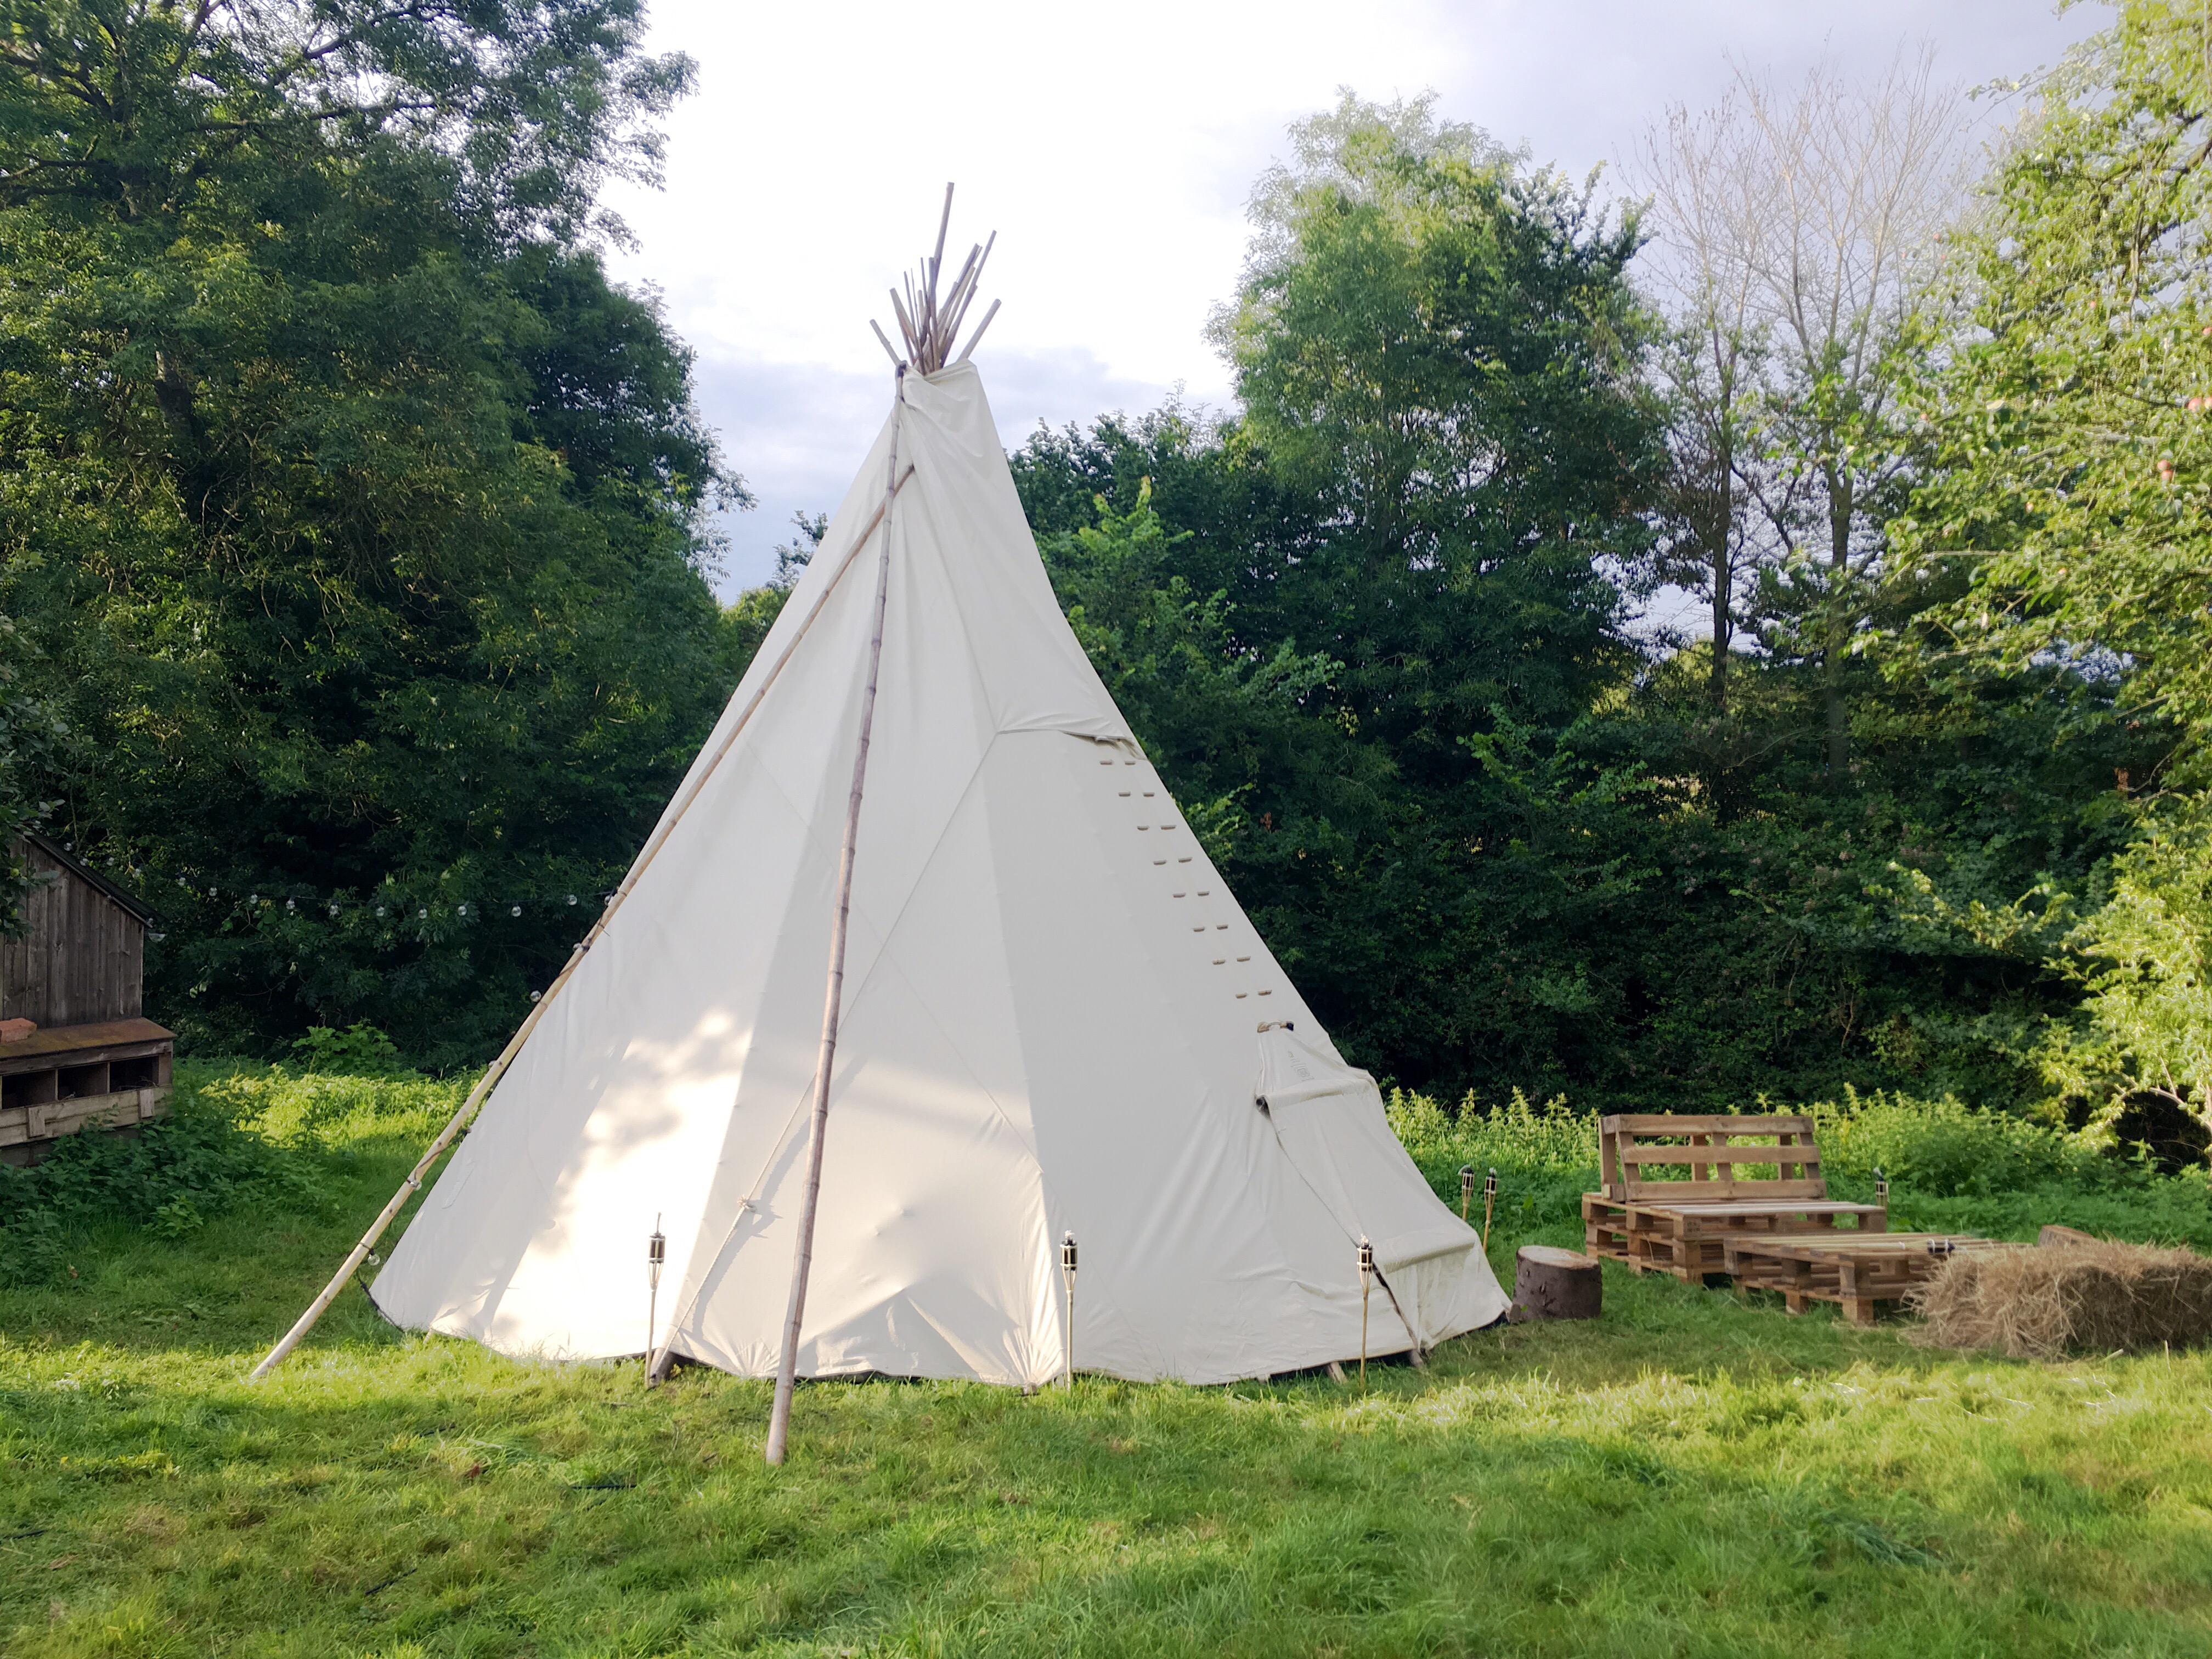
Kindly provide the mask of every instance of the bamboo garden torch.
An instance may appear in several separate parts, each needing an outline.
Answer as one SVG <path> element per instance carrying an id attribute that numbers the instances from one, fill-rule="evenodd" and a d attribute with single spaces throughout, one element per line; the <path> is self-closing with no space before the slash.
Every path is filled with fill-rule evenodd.
<path id="1" fill-rule="evenodd" d="M 1365 1390 L 1368 1345 L 1369 1301 L 1375 1267 L 1373 1246 L 1364 1236 L 1358 1242 L 1358 1261 L 1361 1279 L 1362 1309 L 1359 1378 L 1362 1392 Z"/>
<path id="2" fill-rule="evenodd" d="M 1498 1181 L 1497 1170 L 1492 1167 L 1487 1171 L 1483 1186 L 1485 1200 L 1485 1222 L 1481 1235 L 1483 1249 L 1486 1257 L 1488 1236 L 1492 1229 Z"/>
<path id="3" fill-rule="evenodd" d="M 1462 1214 L 1463 1222 L 1468 1220 L 1471 1199 L 1474 1184 L 1475 1173 L 1473 1164 L 1462 1165 L 1459 1172 L 1462 1200 Z"/>
<path id="4" fill-rule="evenodd" d="M 1071 1231 L 1065 1233 L 1060 1249 L 1060 1264 L 1065 1290 L 1064 1306 L 1064 1377 L 1066 1389 L 1073 1392 L 1073 1310 L 1078 1262 L 1078 1247 L 1075 1237 Z"/>
<path id="5" fill-rule="evenodd" d="M 648 1328 L 646 1357 L 649 1380 L 657 1332 L 657 1291 L 665 1259 L 665 1238 L 660 1226 L 661 1218 L 657 1214 L 654 1231 L 649 1236 L 647 1257 L 649 1291 Z"/>
<path id="6" fill-rule="evenodd" d="M 1887 1213 L 1890 1183 L 1883 1169 L 1877 1165 L 1873 1171 L 1875 1184 L 1875 1202 Z"/>

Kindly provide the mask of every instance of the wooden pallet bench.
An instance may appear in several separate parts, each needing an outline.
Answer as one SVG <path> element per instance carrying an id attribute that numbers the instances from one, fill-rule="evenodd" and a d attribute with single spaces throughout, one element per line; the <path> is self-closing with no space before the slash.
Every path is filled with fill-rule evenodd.
<path id="1" fill-rule="evenodd" d="M 1802 1314 L 1815 1301 L 1835 1303 L 1854 1325 L 1873 1324 L 1876 1302 L 1898 1300 L 1954 1251 L 1990 1248 L 1997 1242 L 1975 1236 L 1881 1232 L 1865 1236 L 1839 1235 L 1831 1231 L 1763 1237 L 1748 1233 L 1727 1239 L 1723 1247 L 1726 1267 L 1741 1291 L 1770 1291 L 1783 1294 L 1789 1313 Z"/>
<path id="2" fill-rule="evenodd" d="M 1850 1234 L 1882 1232 L 1887 1223 L 1884 1206 L 1829 1200 L 1810 1118 L 1793 1115 L 1620 1115 L 1601 1120 L 1601 1191 L 1583 1195 L 1586 1252 L 1624 1263 L 1638 1272 L 1663 1271 L 1692 1284 L 1726 1271 L 1725 1245 L 1733 1237 L 1790 1234 L 1852 1224 Z M 1763 1166 L 1775 1170 L 1771 1176 L 1745 1173 Z"/>

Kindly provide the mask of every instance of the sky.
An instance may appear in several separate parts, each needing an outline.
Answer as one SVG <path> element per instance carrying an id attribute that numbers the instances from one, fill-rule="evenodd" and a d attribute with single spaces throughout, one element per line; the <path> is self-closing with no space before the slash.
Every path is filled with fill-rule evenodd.
<path id="1" fill-rule="evenodd" d="M 1904 46 L 1933 46 L 1938 78 L 1976 85 L 2046 66 L 2110 15 L 2094 4 L 2059 15 L 2033 0 L 1410 0 L 1374 5 L 1312 0 L 1117 0 L 1112 7 L 954 0 L 924 9 L 858 0 L 774 6 L 711 0 L 652 0 L 650 46 L 696 59 L 699 90 L 671 114 L 664 188 L 617 185 L 605 198 L 636 240 L 610 259 L 619 280 L 659 292 L 672 327 L 695 349 L 698 405 L 759 504 L 725 520 L 724 596 L 763 580 L 795 513 L 833 510 L 888 409 L 890 366 L 867 323 L 891 325 L 885 290 L 933 241 L 945 182 L 957 182 L 951 249 L 999 234 L 975 316 L 995 297 L 1005 304 L 976 356 L 1006 443 L 1017 447 L 1041 419 L 1055 425 L 1154 407 L 1170 395 L 1219 410 L 1232 403 L 1226 372 L 1203 335 L 1209 313 L 1235 292 L 1249 231 L 1244 209 L 1261 172 L 1288 154 L 1288 125 L 1334 103 L 1342 88 L 1376 102 L 1435 92 L 1441 118 L 1470 122 L 1579 178 L 1597 164 L 1626 192 L 1638 140 L 1675 103 L 1701 109 L 1726 91 L 1733 62 L 1788 83 L 1823 59 L 1855 76 L 1878 76 Z"/>

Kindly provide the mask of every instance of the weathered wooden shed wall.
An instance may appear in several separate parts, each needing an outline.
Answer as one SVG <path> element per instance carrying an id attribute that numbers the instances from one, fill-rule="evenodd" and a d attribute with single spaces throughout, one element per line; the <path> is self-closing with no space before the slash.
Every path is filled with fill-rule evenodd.
<path id="1" fill-rule="evenodd" d="M 43 1027 L 75 1025 L 141 1016 L 144 921 L 33 841 L 21 849 L 37 882 L 23 901 L 27 932 L 21 938 L 0 938 L 0 1018 L 25 1018 Z"/>

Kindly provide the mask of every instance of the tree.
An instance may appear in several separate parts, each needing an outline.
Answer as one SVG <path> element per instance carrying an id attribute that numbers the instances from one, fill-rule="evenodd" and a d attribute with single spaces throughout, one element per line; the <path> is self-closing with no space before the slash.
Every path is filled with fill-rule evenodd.
<path id="1" fill-rule="evenodd" d="M 638 125 L 686 82 L 683 60 L 642 58 L 634 0 L 381 5 L 300 3 L 19 7 L 0 53 L 0 584 L 77 741 L 41 781 L 77 848 L 133 878 L 168 918 L 149 995 L 197 1042 L 256 1044 L 369 1018 L 438 1062 L 479 1057 L 528 1004 L 659 806 L 728 685 L 732 643 L 698 568 L 712 553 L 703 514 L 738 489 L 690 406 L 690 358 L 649 303 L 617 289 L 581 242 L 599 177 L 649 168 L 659 141 Z"/>
<path id="2" fill-rule="evenodd" d="M 1230 875 L 1271 943 L 1345 1040 L 1391 1072 L 1451 1090 L 1517 1072 L 1522 1080 L 1606 1066 L 1604 1024 L 1589 1017 L 1625 992 L 1577 971 L 1570 940 L 1642 880 L 1632 858 L 1594 853 L 1620 782 L 1560 747 L 1559 738 L 1636 671 L 1614 573 L 1643 556 L 1659 461 L 1657 410 L 1637 377 L 1644 319 L 1624 275 L 1638 235 L 1576 187 L 1434 116 L 1427 101 L 1375 107 L 1352 98 L 1294 131 L 1297 162 L 1260 181 L 1252 269 L 1216 331 L 1236 370 L 1246 415 L 1212 441 L 1176 428 L 1118 437 L 1163 441 L 1155 499 L 1170 526 L 1200 532 L 1176 556 L 1194 595 L 1224 592 L 1227 639 L 1252 656 L 1336 663 L 1296 704 L 1314 754 L 1337 754 L 1328 768 L 1264 769 L 1246 797 Z"/>
<path id="3" fill-rule="evenodd" d="M 1671 327 L 1656 360 L 1668 405 L 1670 473 L 1658 574 L 1700 594 L 1710 603 L 1711 622 L 1709 697 L 1716 718 L 1728 714 L 1728 670 L 1738 625 L 1747 618 L 1764 561 L 1753 504 L 1766 443 L 1762 418 L 1769 371 L 1762 288 L 1753 261 L 1743 257 L 1742 227 L 1757 222 L 1764 211 L 1757 173 L 1747 167 L 1732 109 L 1728 104 L 1695 118 L 1680 105 L 1668 110 L 1664 134 L 1654 128 L 1644 139 L 1642 165 L 1652 197 L 1648 223 L 1661 244 L 1656 282 L 1670 303 Z"/>
<path id="4" fill-rule="evenodd" d="M 1657 479 L 1656 410 L 1636 379 L 1643 319 L 1623 275 L 1638 236 L 1554 173 L 1528 171 L 1468 128 L 1437 123 L 1426 100 L 1377 108 L 1347 97 L 1336 111 L 1295 129 L 1302 165 L 1265 178 L 1254 204 L 1260 232 L 1239 301 L 1215 325 L 1248 412 L 1239 437 L 1266 453 L 1268 466 L 1318 504 L 1322 544 L 1285 564 L 1279 586 L 1301 613 L 1288 631 L 1346 664 L 1331 701 L 1437 781 L 1467 776 L 1473 763 L 1460 739 L 1485 728 L 1498 706 L 1547 724 L 1560 722 L 1627 668 L 1620 592 L 1605 573 L 1640 558 L 1649 544 L 1644 515 Z"/>
<path id="5" fill-rule="evenodd" d="M 1711 599 L 1714 618 L 1713 688 L 1717 706 L 1725 699 L 1725 661 L 1749 574 L 1768 576 L 1765 606 L 1788 635 L 1793 611 L 1809 626 L 1809 647 L 1822 658 L 1827 769 L 1840 781 L 1850 763 L 1845 666 L 1868 607 L 1865 583 L 1883 548 L 1882 526 L 1908 481 L 1912 439 L 1896 407 L 1899 381 L 1920 340 L 1941 239 L 1961 204 L 1962 101 L 1955 90 L 1933 82 L 1931 56 L 1899 57 L 1881 81 L 1853 88 L 1829 67 L 1815 68 L 1793 98 L 1740 69 L 1729 97 L 1696 117 L 1678 105 L 1644 140 L 1644 166 L 1679 343 L 1665 362 L 1676 412 L 1678 555 L 1671 563 Z"/>
<path id="6" fill-rule="evenodd" d="M 1898 659 L 1897 673 L 1931 673 L 1961 687 L 2059 662 L 2071 665 L 2076 720 L 2138 730 L 2152 754 L 2113 773 L 2106 811 L 2133 825 L 2136 839 L 2092 882 L 2040 884 L 1983 927 L 2027 935 L 2087 992 L 2079 1016 L 2051 1025 L 2040 1055 L 2054 1084 L 2108 1120 L 2148 1098 L 2212 1122 L 2212 659 L 2206 620 L 2212 599 L 2212 184 L 2206 143 L 2212 26 L 2198 9 L 2130 0 L 2111 30 L 2077 49 L 2050 78 L 1993 171 L 1988 219 L 1960 243 L 1960 270 L 1977 332 L 1925 391 L 1936 463 L 1898 531 L 1907 557 L 1897 578 L 1936 597 L 1904 635 L 1921 649 Z"/>

